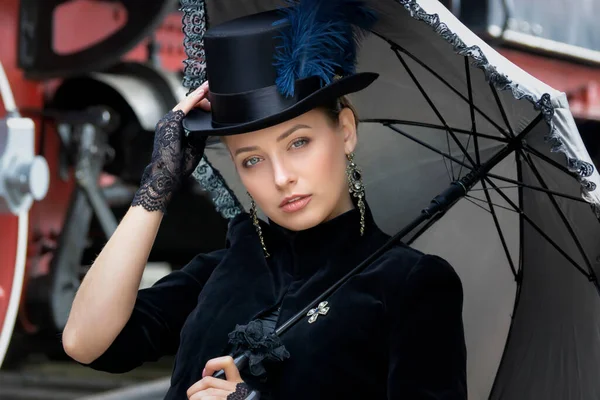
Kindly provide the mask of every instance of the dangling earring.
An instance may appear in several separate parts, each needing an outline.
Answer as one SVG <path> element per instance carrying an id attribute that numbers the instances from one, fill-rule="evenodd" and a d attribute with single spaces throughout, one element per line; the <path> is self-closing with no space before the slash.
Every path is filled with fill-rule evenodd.
<path id="1" fill-rule="evenodd" d="M 260 225 L 259 222 L 257 213 L 256 204 L 254 200 L 250 194 L 248 193 L 249 198 L 250 196 L 251 202 L 250 213 L 252 218 L 253 226 L 254 224 L 256 230 L 259 237 L 259 239 L 266 257 L 270 257 L 270 255 L 267 250 L 265 245 L 264 238 L 262 234 L 262 230 Z"/>
<path id="2" fill-rule="evenodd" d="M 360 213 L 360 232 L 361 236 L 364 235 L 365 225 L 365 206 L 364 199 L 365 195 L 364 184 L 363 186 L 361 171 L 358 167 L 354 162 L 354 152 L 346 155 L 349 162 L 346 171 L 349 187 L 349 191 L 351 195 L 358 199 L 358 206 Z"/>

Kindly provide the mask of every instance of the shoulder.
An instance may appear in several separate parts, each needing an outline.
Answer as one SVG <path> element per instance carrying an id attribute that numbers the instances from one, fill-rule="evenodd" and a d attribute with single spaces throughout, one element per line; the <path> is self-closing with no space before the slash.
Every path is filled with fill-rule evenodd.
<path id="1" fill-rule="evenodd" d="M 390 296 L 404 298 L 429 293 L 439 294 L 452 292 L 462 299 L 462 283 L 454 267 L 446 260 L 436 255 L 427 254 L 406 245 L 401 244 L 392 248 L 383 255 L 380 263 L 388 283 Z"/>
<path id="2" fill-rule="evenodd" d="M 224 249 L 220 249 L 212 252 L 197 254 L 187 265 L 183 267 L 181 271 L 195 277 L 200 277 L 200 281 L 207 281 L 206 273 L 210 272 L 220 265 L 223 261 L 239 251 L 240 244 L 244 244 L 245 238 L 253 233 L 252 228 L 252 224 L 247 213 L 240 213 L 229 221 L 226 239 L 226 245 Z"/>
<path id="3" fill-rule="evenodd" d="M 193 280 L 202 285 L 206 282 L 214 270 L 221 262 L 225 257 L 228 251 L 227 249 L 222 249 L 211 252 L 198 254 L 187 264 L 179 271 L 179 274 L 183 275 Z"/>
<path id="4" fill-rule="evenodd" d="M 436 255 L 424 253 L 407 245 L 401 244 L 393 247 L 382 255 L 381 264 L 402 274 L 407 279 L 413 279 L 425 275 L 433 277 L 458 277 L 454 269 L 448 261 Z"/>

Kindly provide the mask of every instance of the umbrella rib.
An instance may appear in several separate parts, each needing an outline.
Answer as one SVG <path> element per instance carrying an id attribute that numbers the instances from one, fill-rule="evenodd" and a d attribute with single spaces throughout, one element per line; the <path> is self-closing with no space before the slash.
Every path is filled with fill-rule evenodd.
<path id="1" fill-rule="evenodd" d="M 467 83 L 469 103 L 469 107 L 471 120 L 471 132 L 472 134 L 477 131 L 477 128 L 475 114 L 473 98 L 472 83 L 469 65 L 467 57 L 464 57 L 465 72 Z M 478 139 L 476 136 L 473 138 L 476 161 L 476 165 L 481 165 L 481 161 L 479 145 Z M 462 164 L 459 172 L 459 176 L 461 176 L 462 170 Z M 470 142 L 471 135 L 467 144 L 467 149 Z M 464 163 L 464 157 L 463 160 Z"/>
<path id="2" fill-rule="evenodd" d="M 470 135 L 467 141 L 466 148 L 468 151 L 470 144 L 471 140 L 471 136 Z M 460 178 L 462 173 L 463 167 L 462 163 L 460 166 L 460 168 L 458 173 L 458 177 Z M 464 165 L 465 159 L 464 154 L 462 161 Z M 478 164 L 479 166 L 479 163 Z"/>
<path id="3" fill-rule="evenodd" d="M 402 56 L 398 51 L 394 51 L 400 61 L 403 65 L 409 75 L 432 109 L 437 116 L 440 121 L 446 129 L 447 133 L 451 135 L 454 141 L 472 165 L 476 165 L 475 162 L 468 153 L 462 144 L 458 139 L 452 130 L 447 124 L 445 120 L 439 111 L 425 91 Z"/>
<path id="4" fill-rule="evenodd" d="M 527 152 L 532 154 L 563 172 L 569 175 L 574 177 L 574 173 L 570 171 L 564 166 L 546 156 L 537 150 L 531 147 L 526 143 L 523 143 L 523 150 L 527 151 Z"/>
<path id="5" fill-rule="evenodd" d="M 485 136 L 476 134 L 477 128 L 476 120 L 475 115 L 475 107 L 473 99 L 472 82 L 468 59 L 465 55 L 464 59 L 465 69 L 467 81 L 469 100 L 469 104 L 471 120 L 471 133 L 474 137 L 474 145 L 475 149 L 476 161 L 477 165 L 481 165 L 480 154 L 479 149 L 478 136 L 484 137 Z M 508 139 L 502 138 L 502 141 L 507 141 L 504 143 L 508 143 Z M 496 138 L 497 140 L 501 138 Z"/>
<path id="6" fill-rule="evenodd" d="M 523 271 L 524 249 L 524 219 L 522 214 L 519 214 L 519 276 L 517 280 L 519 291 L 520 289 L 520 279 L 522 276 Z M 522 182 L 523 180 L 522 165 L 520 157 L 515 157 L 516 169 L 517 175 L 517 179 Z M 522 186 L 518 186 L 517 192 L 519 204 L 524 205 L 524 192 Z"/>
<path id="7" fill-rule="evenodd" d="M 452 155 L 452 151 L 450 145 L 450 139 L 447 131 L 446 133 L 446 139 L 448 152 L 451 156 Z M 451 173 L 451 180 L 454 181 L 455 179 L 454 169 L 454 165 L 451 161 L 450 163 Z M 466 148 L 465 150 L 465 155 L 466 153 Z M 464 162 L 464 157 L 463 160 Z"/>
<path id="8" fill-rule="evenodd" d="M 434 152 L 439 154 L 448 159 L 455 162 L 460 165 L 462 165 L 469 169 L 474 170 L 473 166 L 470 166 L 456 158 L 428 144 L 405 132 L 399 128 L 393 125 L 389 124 L 383 124 L 387 127 L 415 142 L 425 147 Z"/>
<path id="9" fill-rule="evenodd" d="M 530 185 L 508 178 L 489 173 L 486 176 L 519 186 L 534 190 L 552 194 L 561 197 L 588 204 L 585 200 L 577 197 L 543 188 Z M 430 150 L 447 158 L 458 164 L 463 166 L 468 169 L 474 171 L 474 167 L 462 162 L 458 159 L 445 153 L 442 151 L 420 140 L 398 128 L 389 124 L 385 124 L 385 126 Z"/>
<path id="10" fill-rule="evenodd" d="M 491 197 L 488 190 L 486 183 L 483 179 L 481 182 L 484 188 L 484 191 L 492 216 L 506 256 L 511 270 L 516 280 L 517 278 L 517 271 L 516 269 L 506 242 L 505 237 L 496 213 L 494 206 L 504 209 L 515 212 L 507 207 L 496 205 L 491 201 Z"/>
<path id="11" fill-rule="evenodd" d="M 432 129 L 446 131 L 446 128 L 443 126 L 427 123 L 416 121 L 401 120 L 395 119 L 374 118 L 372 119 L 361 119 L 360 122 L 365 123 L 396 124 L 400 125 L 415 126 Z M 472 136 L 495 141 L 506 144 L 510 140 L 505 138 L 476 132 L 474 130 L 458 129 L 460 128 L 450 127 L 456 133 L 464 134 Z"/>
<path id="12" fill-rule="evenodd" d="M 590 261 L 585 252 L 582 245 L 563 211 L 561 209 L 556 199 L 552 194 L 548 193 L 548 196 L 552 204 L 562 221 L 565 225 L 567 229 L 575 243 L 588 269 L 588 272 L 591 276 L 593 273 L 593 269 Z M 543 188 L 548 189 L 548 187 L 545 181 L 539 172 L 537 168 L 530 158 L 521 152 L 519 152 L 525 161 L 531 169 L 539 183 Z"/>
<path id="13" fill-rule="evenodd" d="M 515 137 L 514 132 L 511 126 L 506 113 L 504 107 L 503 107 L 496 89 L 490 82 L 489 87 L 490 87 L 495 99 L 497 105 L 501 113 L 504 123 L 505 123 L 509 133 L 511 137 Z"/>
<path id="14" fill-rule="evenodd" d="M 492 212 L 479 204 L 472 200 L 475 199 L 484 202 L 486 202 L 480 199 L 477 199 L 467 195 L 463 198 L 471 203 L 476 206 L 489 213 L 491 213 Z"/>
<path id="15" fill-rule="evenodd" d="M 448 164 L 445 157 L 442 157 L 442 160 L 446 169 L 448 176 L 449 181 L 453 181 L 454 180 L 453 173 L 451 173 L 450 169 L 448 166 Z M 450 164 L 452 164 L 451 162 Z"/>
<path id="16" fill-rule="evenodd" d="M 494 188 L 496 192 L 522 216 L 542 237 L 562 255 L 578 270 L 585 276 L 589 279 L 592 277 L 588 273 L 581 267 L 544 232 L 527 214 L 512 201 L 509 197 L 504 194 L 502 190 L 498 189 L 494 182 L 487 177 L 483 178 Z"/>
<path id="17" fill-rule="evenodd" d="M 516 185 L 512 185 L 510 186 L 501 186 L 498 188 L 503 189 L 510 189 L 519 188 L 523 186 Z M 482 188 L 475 189 L 476 188 L 472 189 L 469 191 L 472 192 L 487 190 Z"/>
<path id="18" fill-rule="evenodd" d="M 491 202 L 491 198 L 488 200 L 482 199 L 468 194 L 464 196 L 482 203 L 484 203 L 488 204 L 490 206 L 490 210 L 485 209 L 487 211 L 491 213 L 492 213 L 491 208 L 493 206 L 512 212 L 516 212 L 514 209 Z M 486 193 L 488 190 L 490 189 L 486 189 Z"/>
<path id="19" fill-rule="evenodd" d="M 488 173 L 488 177 L 490 177 L 498 180 L 517 185 L 521 187 L 554 195 L 560 197 L 566 198 L 575 201 L 583 203 L 588 204 L 588 202 L 581 198 L 577 197 L 567 194 L 558 192 L 548 189 L 541 187 L 531 185 L 508 178 L 497 175 L 496 174 Z"/>
<path id="20" fill-rule="evenodd" d="M 408 56 L 414 61 L 420 65 L 429 72 L 433 75 L 457 95 L 466 102 L 468 102 L 464 95 L 450 84 L 436 72 L 420 60 L 405 49 L 401 47 L 395 43 L 388 40 L 388 43 L 390 43 L 393 50 L 397 50 L 402 52 Z M 493 126 L 503 135 L 507 138 L 509 138 L 508 133 L 499 125 L 488 116 L 480 109 L 477 106 L 473 105 L 473 108 L 485 119 Z"/>

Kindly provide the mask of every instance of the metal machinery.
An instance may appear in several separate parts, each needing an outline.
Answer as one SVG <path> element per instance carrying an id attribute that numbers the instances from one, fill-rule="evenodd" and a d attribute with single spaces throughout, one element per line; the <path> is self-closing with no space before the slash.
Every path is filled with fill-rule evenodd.
<path id="1" fill-rule="evenodd" d="M 71 303 L 82 276 L 126 212 L 151 153 L 154 127 L 159 118 L 172 108 L 185 94 L 178 71 L 184 58 L 177 0 L 142 2 L 135 0 L 114 1 L 4 0 L 0 12 L 3 45 L 0 49 L 0 61 L 4 64 L 21 118 L 3 118 L 0 130 L 0 281 L 0 362 L 5 368 L 23 361 L 28 353 L 42 352 L 52 356 L 63 356 L 58 334 L 64 327 Z M 213 209 L 209 200 L 197 183 L 190 181 L 177 196 L 158 237 L 150 261 L 166 262 L 171 268 L 178 268 L 199 252 L 220 248 L 224 245 L 225 222 Z"/>
<path id="2" fill-rule="evenodd" d="M 185 93 L 179 76 L 184 58 L 178 0 L 0 0 L 0 59 L 5 71 L 16 105 L 11 113 L 0 107 L 0 356 L 0 366 L 10 367 L 25 359 L 26 353 L 39 352 L 58 357 L 63 353 L 57 335 L 63 327 L 79 281 L 127 209 L 151 153 L 154 125 Z M 561 37 L 561 12 L 549 12 L 579 2 L 568 10 L 583 9 L 584 0 L 539 0 L 515 3 L 509 0 L 443 0 L 449 8 L 513 62 L 554 87 L 569 94 L 571 106 L 592 156 L 599 165 L 600 137 L 596 132 L 600 118 L 600 43 L 582 39 L 592 37 L 594 11 L 580 16 L 579 33 Z M 199 253 L 223 246 L 226 225 L 197 183 L 190 181 L 177 197 L 162 226 L 150 260 L 166 262 L 175 269 Z M 4 104 L 11 104 L 10 95 L 3 89 Z M 209 8 L 223 0 L 207 0 Z"/>

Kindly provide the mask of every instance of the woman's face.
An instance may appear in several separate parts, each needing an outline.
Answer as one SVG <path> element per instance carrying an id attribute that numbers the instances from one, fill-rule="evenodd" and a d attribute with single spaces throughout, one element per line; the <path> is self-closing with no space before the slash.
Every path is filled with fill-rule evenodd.
<path id="1" fill-rule="evenodd" d="M 295 231 L 308 229 L 351 209 L 353 205 L 350 199 L 346 174 L 346 155 L 354 150 L 357 139 L 355 121 L 352 111 L 346 108 L 340 113 L 338 125 L 334 123 L 322 110 L 316 109 L 284 123 L 258 131 L 237 135 L 228 136 L 224 139 L 243 184 L 258 205 L 268 217 L 279 225 Z"/>

